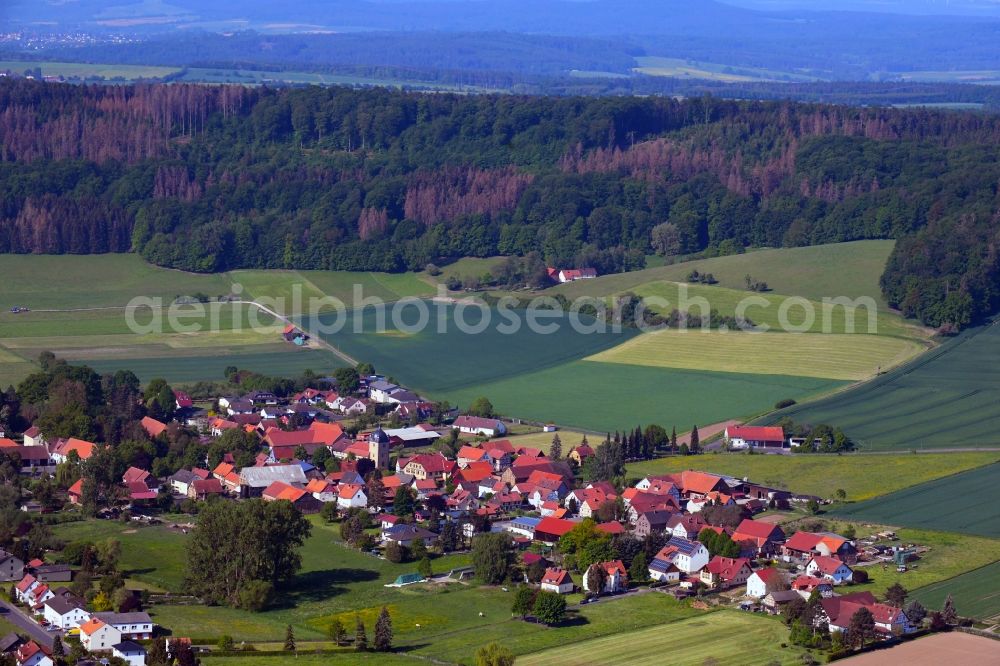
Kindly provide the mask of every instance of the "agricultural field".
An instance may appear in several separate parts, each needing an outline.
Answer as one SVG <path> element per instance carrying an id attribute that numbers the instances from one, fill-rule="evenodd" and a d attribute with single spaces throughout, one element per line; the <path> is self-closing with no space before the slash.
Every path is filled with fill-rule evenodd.
<path id="1" fill-rule="evenodd" d="M 521 324 L 507 329 L 508 322 L 496 308 L 484 309 L 440 303 L 428 304 L 428 325 L 415 331 L 420 315 L 415 305 L 385 308 L 365 308 L 363 312 L 350 313 L 339 332 L 323 335 L 323 339 L 354 357 L 369 362 L 411 388 L 433 395 L 444 394 L 464 388 L 476 388 L 505 378 L 522 381 L 527 373 L 562 365 L 607 349 L 639 334 L 634 328 L 615 333 L 609 325 L 604 332 L 585 333 L 574 330 L 566 316 L 562 314 L 538 319 L 540 324 L 556 327 L 551 333 L 537 333 L 532 330 L 523 311 L 512 311 Z M 319 324 L 330 327 L 337 319 L 335 314 L 329 314 L 319 317 Z M 320 328 L 307 321 L 306 329 Z"/>
<path id="2" fill-rule="evenodd" d="M 741 478 L 746 477 L 756 482 L 805 494 L 834 498 L 837 489 L 844 489 L 848 502 L 859 502 L 938 479 L 983 467 L 1000 461 L 1000 452 L 957 452 L 934 454 L 822 455 L 801 454 L 797 455 L 706 454 L 696 457 L 668 457 L 627 465 L 627 476 L 631 478 L 694 469 Z"/>
<path id="3" fill-rule="evenodd" d="M 826 298 L 870 296 L 881 307 L 886 308 L 879 286 L 879 280 L 895 242 L 875 240 L 841 243 L 806 247 L 756 250 L 742 254 L 689 261 L 622 274 L 611 275 L 552 287 L 549 292 L 563 294 L 570 299 L 580 296 L 608 296 L 637 288 L 649 282 L 662 281 L 684 282 L 692 270 L 713 274 L 721 287 L 739 290 L 745 289 L 745 276 L 749 274 L 756 280 L 766 282 L 772 292 L 819 301 Z"/>
<path id="4" fill-rule="evenodd" d="M 843 386 L 844 382 L 816 378 L 698 371 L 585 361 L 567 362 L 560 366 L 464 388 L 441 391 L 436 394 L 454 404 L 466 405 L 480 395 L 486 395 L 501 413 L 599 432 L 657 423 L 669 429 L 675 425 L 680 433 L 695 424 L 709 424 L 732 418 L 749 417 L 769 411 L 778 400 L 821 394 Z"/>
<path id="5" fill-rule="evenodd" d="M 43 76 L 51 76 L 69 78 L 88 78 L 95 77 L 107 79 L 122 79 L 130 81 L 142 78 L 156 78 L 180 71 L 179 67 L 170 67 L 116 64 L 103 64 L 37 61 L 0 61 L 0 72 L 10 71 L 21 74 L 28 69 L 40 67 Z"/>
<path id="6" fill-rule="evenodd" d="M 1000 325 L 993 324 L 966 331 L 926 354 L 870 382 L 845 392 L 811 403 L 797 405 L 768 416 L 764 421 L 772 423 L 785 416 L 799 422 L 813 423 L 824 422 L 838 425 L 865 450 L 906 450 L 974 448 L 1000 445 L 1000 436 L 994 424 L 1000 416 Z"/>
<path id="7" fill-rule="evenodd" d="M 997 488 L 1000 483 L 1000 464 L 991 464 L 976 469 L 930 481 L 903 489 L 877 499 L 857 504 L 838 506 L 832 513 L 838 517 L 855 521 L 954 532 L 1000 538 L 1000 506 L 995 501 Z"/>
<path id="8" fill-rule="evenodd" d="M 719 611 L 705 617 L 689 619 L 664 626 L 655 626 L 631 632 L 576 642 L 525 656 L 517 660 L 518 666 L 558 666 L 563 664 L 615 666 L 649 662 L 651 655 L 669 655 L 669 664 L 699 666 L 708 663 L 723 665 L 758 666 L 774 664 L 800 664 L 805 650 L 794 646 L 781 647 L 787 640 L 788 629 L 777 619 L 733 611 Z"/>
<path id="9" fill-rule="evenodd" d="M 171 331 L 169 312 L 157 307 L 171 303 L 176 297 L 202 295 L 212 298 L 233 294 L 247 300 L 258 299 L 284 313 L 307 308 L 309 298 L 329 295 L 350 302 L 354 284 L 360 284 L 363 296 L 376 296 L 386 301 L 433 294 L 434 284 L 422 274 L 337 273 L 320 271 L 236 271 L 226 274 L 195 274 L 155 267 L 128 253 L 93 256 L 0 255 L 0 272 L 6 277 L 0 296 L 0 386 L 17 383 L 35 369 L 34 361 L 42 351 L 51 351 L 68 360 L 86 362 L 99 371 L 132 369 L 144 379 L 159 375 L 178 383 L 220 378 L 225 367 L 231 365 L 274 374 L 296 374 L 307 368 L 323 373 L 343 363 L 326 351 L 296 349 L 280 340 L 280 324 L 263 311 L 246 305 L 215 302 L 179 307 L 177 320 L 191 333 L 161 332 L 154 322 L 162 321 L 164 331 Z M 134 321 L 155 332 L 136 334 L 126 320 L 124 307 L 136 296 L 162 300 L 145 301 L 154 307 L 140 307 Z M 11 313 L 14 306 L 31 308 L 29 312 Z"/>
<path id="10" fill-rule="evenodd" d="M 735 67 L 727 65 L 694 61 L 685 59 L 655 56 L 642 56 L 635 58 L 637 66 L 632 70 L 643 75 L 679 78 L 687 77 L 731 83 L 736 82 L 763 81 L 813 81 L 817 78 L 793 72 L 785 72 L 749 67 Z"/>
<path id="11" fill-rule="evenodd" d="M 946 597 L 951 594 L 960 615 L 985 620 L 991 618 L 1000 618 L 1000 560 L 988 565 L 943 581 L 925 586 L 914 592 L 912 596 L 928 608 L 938 610 L 942 608 Z"/>
<path id="12" fill-rule="evenodd" d="M 880 367 L 894 366 L 918 354 L 922 346 L 904 339 L 871 335 L 828 334 L 755 333 L 696 330 L 664 330 L 643 335 L 586 359 L 595 362 L 706 371 L 819 378 L 846 381 L 856 381 L 874 377 Z"/>

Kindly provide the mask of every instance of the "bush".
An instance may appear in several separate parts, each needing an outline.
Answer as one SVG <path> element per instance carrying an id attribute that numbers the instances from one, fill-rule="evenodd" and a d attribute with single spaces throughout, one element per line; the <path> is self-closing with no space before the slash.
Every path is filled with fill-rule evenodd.
<path id="1" fill-rule="evenodd" d="M 239 606 L 241 609 L 253 612 L 260 612 L 267 608 L 271 601 L 273 593 L 273 585 L 267 581 L 259 580 L 251 580 L 245 584 L 239 593 Z"/>
<path id="2" fill-rule="evenodd" d="M 783 409 L 797 404 L 794 399 L 783 399 L 774 404 L 774 408 L 777 410 Z"/>

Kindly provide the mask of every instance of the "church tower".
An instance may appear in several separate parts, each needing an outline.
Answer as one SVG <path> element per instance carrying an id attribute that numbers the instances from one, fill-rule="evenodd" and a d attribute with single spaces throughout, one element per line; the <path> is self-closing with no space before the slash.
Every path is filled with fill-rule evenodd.
<path id="1" fill-rule="evenodd" d="M 389 458 L 390 438 L 380 426 L 368 436 L 369 452 L 368 456 L 378 469 L 387 469 L 389 464 Z"/>

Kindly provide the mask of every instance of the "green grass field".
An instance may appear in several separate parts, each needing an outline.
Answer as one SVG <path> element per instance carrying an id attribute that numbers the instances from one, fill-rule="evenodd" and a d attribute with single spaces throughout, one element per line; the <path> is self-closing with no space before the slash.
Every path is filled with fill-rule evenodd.
<path id="1" fill-rule="evenodd" d="M 633 71 L 650 76 L 659 76 L 677 78 L 687 77 L 725 82 L 774 81 L 812 81 L 818 79 L 796 72 L 787 72 L 740 66 L 732 66 L 714 63 L 698 62 L 685 59 L 654 56 L 641 56 L 635 58 L 637 66 Z"/>
<path id="2" fill-rule="evenodd" d="M 600 432 L 634 427 L 640 424 L 659 423 L 669 429 L 675 425 L 681 433 L 694 424 L 705 424 L 763 413 L 781 399 L 819 394 L 843 386 L 843 382 L 815 378 L 697 371 L 584 361 L 567 362 L 559 366 L 464 388 L 440 391 L 436 394 L 454 404 L 467 405 L 479 395 L 486 395 L 501 413 Z"/>
<path id="3" fill-rule="evenodd" d="M 26 69 L 31 69 L 37 66 L 41 69 L 43 76 L 61 76 L 67 78 L 77 77 L 82 78 L 98 77 L 108 79 L 123 78 L 127 80 L 161 77 L 179 71 L 179 67 L 169 67 L 115 64 L 101 64 L 37 61 L 0 61 L 0 71 L 10 70 L 21 75 Z"/>
<path id="4" fill-rule="evenodd" d="M 886 368 L 897 365 L 919 353 L 922 347 L 915 342 L 899 338 L 870 335 L 761 333 L 690 330 L 665 330 L 643 335 L 586 359 L 595 362 L 722 372 L 809 377 L 849 381 L 874 377 L 879 367 Z"/>
<path id="5" fill-rule="evenodd" d="M 959 615 L 983 620 L 1000 616 L 1000 560 L 991 564 L 940 582 L 931 584 L 916 590 L 911 596 L 919 601 L 927 608 L 938 610 L 942 608 L 948 595 L 952 595 Z"/>
<path id="6" fill-rule="evenodd" d="M 883 335 L 922 339 L 927 336 L 925 330 L 903 320 L 899 315 L 878 309 L 876 302 L 871 308 L 853 304 L 841 305 L 797 297 L 771 292 L 752 292 L 742 289 L 660 280 L 656 280 L 638 286 L 630 291 L 648 300 L 646 306 L 655 312 L 666 313 L 676 309 L 700 316 L 710 308 L 725 316 L 739 316 L 750 321 L 763 330 L 817 333 L 849 333 Z"/>
<path id="7" fill-rule="evenodd" d="M 510 618 L 511 592 L 457 583 L 390 588 L 383 587 L 401 573 L 413 572 L 415 564 L 394 564 L 342 546 L 335 525 L 329 526 L 313 516 L 314 532 L 302 550 L 303 569 L 283 594 L 277 608 L 259 614 L 224 607 L 155 605 L 150 609 L 155 621 L 171 629 L 173 634 L 211 641 L 224 634 L 252 642 L 282 641 L 286 626 L 292 624 L 299 641 L 321 640 L 335 616 L 352 628 L 355 612 L 367 621 L 370 634 L 375 616 L 384 604 L 393 616 L 396 646 L 425 658 L 470 663 L 478 646 L 491 640 L 502 640 L 519 654 L 553 647 L 564 643 L 689 618 L 700 612 L 661 594 L 633 595 L 574 611 L 565 626 L 550 628 Z M 123 544 L 122 565 L 129 579 L 179 593 L 183 591 L 184 545 L 189 536 L 160 526 L 135 528 L 112 521 L 88 521 L 54 526 L 55 533 L 64 540 L 115 538 Z M 468 554 L 456 554 L 433 560 L 434 571 L 442 572 L 470 563 Z"/>
<path id="8" fill-rule="evenodd" d="M 1000 478 L 1000 464 L 994 464 L 909 487 L 880 498 L 858 504 L 838 506 L 832 513 L 845 519 L 926 529 L 943 530 L 1000 538 L 1000 506 L 995 501 Z"/>
<path id="9" fill-rule="evenodd" d="M 906 450 L 964 448 L 1000 445 L 1000 431 L 996 426 L 1000 418 L 1000 325 L 989 325 L 967 331 L 937 348 L 877 379 L 848 391 L 811 403 L 797 405 L 767 417 L 769 423 L 787 415 L 797 422 L 813 423 L 824 422 L 839 426 L 866 450 Z"/>
<path id="10" fill-rule="evenodd" d="M 669 457 L 627 465 L 627 477 L 638 477 L 694 469 L 741 478 L 746 477 L 756 482 L 805 494 L 834 498 L 837 489 L 844 489 L 850 502 L 861 501 L 1000 461 L 1000 452 L 958 452 L 938 454 L 821 455 L 798 454 L 794 455 L 705 454 L 697 457 Z M 568 449 L 564 439 L 564 451 Z"/>
<path id="11" fill-rule="evenodd" d="M 879 287 L 879 280 L 895 241 L 856 241 L 852 242 L 807 247 L 757 250 L 743 254 L 691 261 L 622 274 L 610 275 L 553 287 L 550 292 L 563 294 L 570 298 L 581 296 L 608 296 L 626 291 L 654 281 L 684 281 L 692 270 L 714 274 L 720 287 L 740 290 L 745 288 L 745 277 L 748 273 L 756 280 L 767 282 L 773 293 L 799 296 L 816 301 L 844 296 L 854 299 L 863 296 L 872 297 L 881 308 L 886 306 Z"/>
<path id="12" fill-rule="evenodd" d="M 722 611 L 662 626 L 655 626 L 635 631 L 577 642 L 521 657 L 517 660 L 518 666 L 560 666 L 564 664 L 610 666 L 662 662 L 677 665 L 700 666 L 704 664 L 751 666 L 776 664 L 800 664 L 804 649 L 795 647 L 782 648 L 781 644 L 787 642 L 788 630 L 778 619 L 734 611 Z"/>
<path id="13" fill-rule="evenodd" d="M 153 378 L 163 378 L 169 382 L 181 384 L 207 380 L 223 381 L 226 367 L 233 366 L 271 376 L 284 377 L 295 377 L 310 369 L 320 375 L 331 372 L 345 363 L 327 351 L 296 348 L 285 344 L 285 351 L 254 352 L 252 347 L 230 350 L 230 353 L 220 354 L 211 349 L 204 349 L 205 353 L 193 355 L 188 351 L 172 351 L 166 355 L 140 358 L 112 358 L 86 361 L 97 373 L 107 373 L 125 369 L 133 371 L 141 380 L 147 381 Z"/>

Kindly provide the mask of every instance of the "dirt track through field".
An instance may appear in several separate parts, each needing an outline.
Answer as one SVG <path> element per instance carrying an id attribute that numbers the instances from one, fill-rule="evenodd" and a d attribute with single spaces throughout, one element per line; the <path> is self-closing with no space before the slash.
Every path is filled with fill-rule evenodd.
<path id="1" fill-rule="evenodd" d="M 1000 641 L 959 632 L 952 632 L 944 634 L 937 634 L 905 643 L 889 649 L 875 651 L 847 659 L 842 662 L 851 666 L 938 666 L 942 664 L 963 664 L 979 666 L 1000 666 Z"/>

